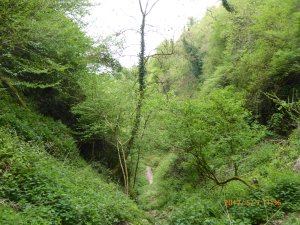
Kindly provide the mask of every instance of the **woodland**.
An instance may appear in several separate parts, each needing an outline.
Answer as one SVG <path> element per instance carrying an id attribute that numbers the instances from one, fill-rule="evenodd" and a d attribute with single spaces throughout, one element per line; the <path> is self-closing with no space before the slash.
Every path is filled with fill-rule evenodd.
<path id="1" fill-rule="evenodd" d="M 93 5 L 87 0 L 0 0 L 0 224 L 7 225 L 155 225 L 300 225 L 300 4 L 300 0 L 222 0 L 218 6 L 211 7 L 201 20 L 190 18 L 178 40 L 165 40 L 157 47 L 154 55 L 146 55 L 145 27 L 152 8 L 159 7 L 158 1 L 151 2 L 135 1 L 141 7 L 139 63 L 131 68 L 124 67 L 116 58 L 107 42 L 94 40 L 85 33 L 83 19 Z"/>

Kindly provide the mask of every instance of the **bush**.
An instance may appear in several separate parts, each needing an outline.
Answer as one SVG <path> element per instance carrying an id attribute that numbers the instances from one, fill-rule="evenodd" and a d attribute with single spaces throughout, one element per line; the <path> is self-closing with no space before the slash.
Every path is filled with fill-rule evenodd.
<path id="1" fill-rule="evenodd" d="M 285 213 L 296 212 L 300 207 L 299 203 L 300 201 L 300 188 L 299 177 L 300 176 L 289 171 L 279 171 L 275 168 L 271 166 L 266 167 L 267 175 L 259 180 L 259 189 L 255 190 L 245 189 L 241 184 L 235 183 L 231 184 L 226 189 L 226 199 L 239 200 L 244 200 L 244 204 L 228 206 L 228 211 L 232 216 L 236 222 L 240 221 L 241 223 L 248 224 L 257 224 L 264 223 L 272 218 L 272 219 L 281 218 Z"/>
<path id="2" fill-rule="evenodd" d="M 285 181 L 277 184 L 270 191 L 272 195 L 277 200 L 281 201 L 283 205 L 282 206 L 282 210 L 286 212 L 294 212 L 300 209 L 300 182 L 298 181 Z"/>
<path id="3" fill-rule="evenodd" d="M 294 122 L 289 116 L 282 113 L 274 113 L 268 122 L 268 128 L 276 134 L 284 136 L 287 136 L 291 131 L 293 127 L 293 122 Z"/>
<path id="4" fill-rule="evenodd" d="M 224 224 L 221 219 L 218 218 L 221 212 L 217 209 L 217 205 L 205 199 L 200 198 L 197 196 L 190 196 L 190 197 L 176 207 L 176 208 L 172 213 L 170 219 L 170 223 L 174 225 L 183 225 L 187 224 L 192 225 L 209 225 L 218 224 L 220 225 Z"/>
<path id="5" fill-rule="evenodd" d="M 274 217 L 274 218 L 282 216 L 282 212 L 280 211 L 277 212 L 278 208 L 279 207 L 274 205 L 274 201 L 275 199 L 267 193 L 262 191 L 253 191 L 248 194 L 249 195 L 241 196 L 237 196 L 233 199 L 239 199 L 244 200 L 244 201 L 243 205 L 234 205 L 231 207 L 229 207 L 229 213 L 231 213 L 235 220 L 243 221 L 244 223 L 257 224 L 265 222 L 272 216 Z"/>

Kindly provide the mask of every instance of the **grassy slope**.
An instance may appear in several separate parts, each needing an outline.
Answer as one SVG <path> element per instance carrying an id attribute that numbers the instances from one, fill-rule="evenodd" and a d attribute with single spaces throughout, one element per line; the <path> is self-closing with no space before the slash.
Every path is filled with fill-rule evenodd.
<path id="1" fill-rule="evenodd" d="M 144 214 L 133 201 L 128 198 L 120 191 L 116 185 L 107 183 L 79 157 L 73 140 L 68 129 L 59 123 L 41 116 L 36 113 L 23 111 L 15 105 L 1 102 L 2 106 L 0 114 L 0 224 L 73 224 L 97 224 L 102 225 L 116 224 L 123 221 L 128 221 L 134 224 L 148 224 Z"/>

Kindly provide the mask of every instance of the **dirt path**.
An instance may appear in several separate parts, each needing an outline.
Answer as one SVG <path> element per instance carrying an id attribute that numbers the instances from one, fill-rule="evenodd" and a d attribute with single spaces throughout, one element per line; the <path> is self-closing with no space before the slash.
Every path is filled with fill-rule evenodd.
<path id="1" fill-rule="evenodd" d="M 146 167 L 145 176 L 151 186 L 152 182 L 153 184 L 153 172 L 151 167 L 148 166 Z"/>

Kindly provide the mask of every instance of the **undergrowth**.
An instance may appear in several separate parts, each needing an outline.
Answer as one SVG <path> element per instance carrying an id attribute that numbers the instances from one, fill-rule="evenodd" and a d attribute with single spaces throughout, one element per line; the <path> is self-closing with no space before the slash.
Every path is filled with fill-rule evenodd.
<path id="1" fill-rule="evenodd" d="M 10 130 L 4 128 L 0 128 L 0 157 L 1 161 L 0 168 L 0 224 L 98 224 L 109 225 L 124 221 L 128 221 L 134 224 L 143 224 L 144 215 L 137 207 L 134 202 L 130 200 L 113 184 L 107 184 L 88 165 L 83 162 L 78 161 L 79 166 L 70 165 L 66 162 L 57 159 L 47 153 L 43 147 L 35 144 L 26 143 Z"/>

